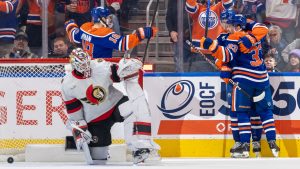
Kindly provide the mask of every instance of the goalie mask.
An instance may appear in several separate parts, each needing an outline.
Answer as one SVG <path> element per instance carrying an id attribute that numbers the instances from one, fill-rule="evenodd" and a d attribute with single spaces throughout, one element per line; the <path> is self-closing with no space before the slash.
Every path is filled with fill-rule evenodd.
<path id="1" fill-rule="evenodd" d="M 112 16 L 110 13 L 109 9 L 106 7 L 97 7 L 93 8 L 91 12 L 92 20 L 95 23 L 100 23 L 104 25 L 106 27 L 112 28 L 113 27 Z"/>
<path id="2" fill-rule="evenodd" d="M 87 78 L 91 76 L 91 72 L 90 61 L 91 59 L 89 55 L 84 51 L 80 48 L 73 49 L 70 55 L 70 62 L 73 69 L 74 69 L 78 72 L 83 75 L 83 77 Z"/>

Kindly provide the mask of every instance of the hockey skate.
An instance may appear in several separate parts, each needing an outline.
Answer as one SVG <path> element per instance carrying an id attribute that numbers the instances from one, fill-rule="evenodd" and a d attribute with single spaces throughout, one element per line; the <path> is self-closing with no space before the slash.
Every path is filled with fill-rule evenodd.
<path id="1" fill-rule="evenodd" d="M 278 157 L 278 156 L 280 149 L 277 145 L 275 140 L 272 140 L 268 142 L 270 148 L 272 152 L 274 157 Z"/>
<path id="2" fill-rule="evenodd" d="M 235 143 L 231 149 L 230 150 L 230 154 L 232 158 L 233 154 L 233 153 L 237 147 L 241 145 L 241 142 L 235 142 Z"/>
<path id="3" fill-rule="evenodd" d="M 250 144 L 248 143 L 241 143 L 239 146 L 234 149 L 232 154 L 232 158 L 249 158 L 249 156 Z"/>
<path id="4" fill-rule="evenodd" d="M 257 156 L 255 157 L 260 157 L 261 149 L 261 145 L 259 141 L 253 141 L 252 144 L 253 147 L 252 148 L 253 153 Z"/>
<path id="5" fill-rule="evenodd" d="M 153 149 L 143 148 L 139 149 L 138 150 L 133 152 L 133 162 L 134 164 L 143 163 L 156 163 L 160 161 L 161 159 L 160 155 L 159 155 L 157 150 Z"/>

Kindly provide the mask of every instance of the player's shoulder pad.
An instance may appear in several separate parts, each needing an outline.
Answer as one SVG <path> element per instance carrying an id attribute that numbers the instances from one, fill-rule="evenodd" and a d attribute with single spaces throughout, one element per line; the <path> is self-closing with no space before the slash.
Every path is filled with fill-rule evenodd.
<path id="1" fill-rule="evenodd" d="M 227 39 L 228 41 L 237 42 L 238 42 L 240 38 L 246 35 L 247 35 L 247 33 L 243 31 L 238 31 L 240 32 L 236 32 L 234 33 L 229 35 Z"/>
<path id="2" fill-rule="evenodd" d="M 94 60 L 98 63 L 100 63 L 106 60 L 99 58 Z"/>
<path id="3" fill-rule="evenodd" d="M 108 62 L 103 59 L 96 59 L 91 61 L 91 66 L 92 72 L 94 72 L 96 74 L 102 74 L 107 72 L 110 71 L 111 62 Z"/>
<path id="4" fill-rule="evenodd" d="M 119 66 L 119 67 L 117 71 L 118 74 L 121 79 L 123 79 L 127 77 L 135 74 L 139 72 L 140 68 L 141 70 L 143 66 L 143 63 L 138 59 L 131 58 L 127 59 L 128 58 L 124 58 L 120 60 L 118 64 Z"/>
<path id="5" fill-rule="evenodd" d="M 115 33 L 114 31 L 113 33 L 113 30 L 109 28 L 99 28 L 97 29 L 91 29 L 91 31 L 89 33 L 96 37 L 100 37 L 103 38 L 111 35 Z"/>

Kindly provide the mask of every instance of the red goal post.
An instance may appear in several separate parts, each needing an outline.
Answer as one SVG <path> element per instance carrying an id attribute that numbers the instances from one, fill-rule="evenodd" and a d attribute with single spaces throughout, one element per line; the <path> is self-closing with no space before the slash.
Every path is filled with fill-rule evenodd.
<path id="1" fill-rule="evenodd" d="M 62 100 L 60 89 L 60 83 L 62 78 L 65 74 L 65 65 L 69 63 L 69 59 L 53 59 L 45 58 L 43 59 L 0 59 L 0 143 L 0 162 L 1 160 L 1 155 L 14 155 L 24 153 L 25 146 L 29 144 L 65 144 L 65 136 L 71 134 L 65 128 L 65 123 L 67 119 L 65 111 L 65 106 Z M 119 62 L 120 58 L 110 58 L 104 60 L 112 62 Z M 117 138 L 118 139 L 113 139 L 113 143 L 123 143 L 125 140 Z M 140 77 L 139 82 L 142 84 L 143 71 L 140 71 Z"/>

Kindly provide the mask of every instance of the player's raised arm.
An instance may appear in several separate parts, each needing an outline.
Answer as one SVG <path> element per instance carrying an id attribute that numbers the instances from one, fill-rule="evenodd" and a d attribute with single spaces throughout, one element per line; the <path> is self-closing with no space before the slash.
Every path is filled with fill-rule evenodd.
<path id="1" fill-rule="evenodd" d="M 70 41 L 70 42 L 81 43 L 80 32 L 78 26 L 73 19 L 66 21 L 65 24 L 65 29 L 67 33 L 68 37 Z"/>
<path id="2" fill-rule="evenodd" d="M 186 0 L 186 3 L 185 10 L 191 15 L 195 14 L 198 10 L 199 9 L 199 5 L 196 0 Z"/>
<path id="3" fill-rule="evenodd" d="M 158 31 L 156 27 L 142 27 L 137 29 L 134 33 L 128 35 L 122 36 L 112 31 L 111 29 L 107 28 L 102 28 L 101 31 L 97 32 L 98 36 L 92 36 L 90 42 L 97 46 L 98 45 L 108 48 L 112 48 L 121 51 L 125 51 L 133 48 L 139 44 L 142 40 L 153 37 L 157 34 L 157 30 Z"/>
<path id="4" fill-rule="evenodd" d="M 255 40 L 259 41 L 265 37 L 268 33 L 269 30 L 268 29 L 266 25 L 261 23 L 257 23 L 257 22 L 251 20 L 247 20 L 247 23 L 245 29 L 250 32 L 247 33 L 254 35 L 253 36 L 257 39 Z"/>
<path id="5" fill-rule="evenodd" d="M 2 12 L 7 13 L 7 14 L 12 12 L 14 9 L 14 4 L 18 2 L 19 1 L 13 0 L 14 1 L 7 0 L 5 1 L 0 1 L 0 12 Z"/>

